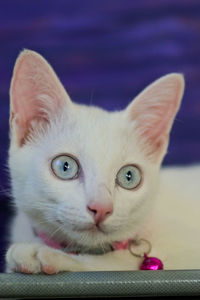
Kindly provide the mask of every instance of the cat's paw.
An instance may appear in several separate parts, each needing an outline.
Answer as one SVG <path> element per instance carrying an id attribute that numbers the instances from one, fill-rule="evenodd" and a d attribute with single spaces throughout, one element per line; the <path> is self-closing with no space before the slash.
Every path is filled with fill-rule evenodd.
<path id="1" fill-rule="evenodd" d="M 28 274 L 32 274 L 43 273 L 51 275 L 57 273 L 64 271 L 80 271 L 84 270 L 80 263 L 68 255 L 58 250 L 56 250 L 40 244 L 16 243 L 11 246 L 8 251 L 6 255 L 6 259 L 9 269 L 14 270 L 12 271 Z"/>
<path id="2" fill-rule="evenodd" d="M 85 270 L 85 269 L 80 262 L 65 253 L 58 250 L 55 250 L 48 247 L 42 247 L 38 250 L 37 257 L 41 264 L 41 271 L 47 274 L 53 274 L 65 271 L 81 271 Z"/>
<path id="3" fill-rule="evenodd" d="M 38 244 L 18 243 L 14 243 L 8 250 L 6 254 L 6 261 L 8 265 L 7 268 L 8 268 L 15 272 L 19 272 L 29 274 L 36 274 L 41 272 L 41 266 L 40 262 L 37 257 L 38 250 L 41 246 L 42 245 Z"/>

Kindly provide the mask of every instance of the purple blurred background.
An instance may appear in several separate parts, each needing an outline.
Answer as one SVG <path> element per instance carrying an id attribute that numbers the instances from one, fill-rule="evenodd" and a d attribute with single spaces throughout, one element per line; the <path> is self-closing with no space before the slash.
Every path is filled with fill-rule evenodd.
<path id="1" fill-rule="evenodd" d="M 22 49 L 27 48 L 37 51 L 45 57 L 52 65 L 74 101 L 89 104 L 95 104 L 110 110 L 123 108 L 147 85 L 159 77 L 171 72 L 180 72 L 185 75 L 186 87 L 183 103 L 174 125 L 169 150 L 164 162 L 165 165 L 174 164 L 187 164 L 200 162 L 200 8 L 200 2 L 195 0 L 142 0 L 138 1 L 128 0 L 103 0 L 99 1 L 87 0 L 59 0 L 55 1 L 45 0 L 41 1 L 37 0 L 2 0 L 0 10 L 0 167 L 0 251 L 0 271 L 2 271 L 6 237 L 5 228 L 11 214 L 11 210 L 6 192 L 8 188 L 8 177 L 5 167 L 7 159 L 8 137 L 9 88 L 12 72 L 16 57 Z"/>

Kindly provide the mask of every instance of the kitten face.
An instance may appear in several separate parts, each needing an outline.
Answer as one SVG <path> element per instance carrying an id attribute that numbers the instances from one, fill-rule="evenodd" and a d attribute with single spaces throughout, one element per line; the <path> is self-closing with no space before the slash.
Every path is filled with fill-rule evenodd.
<path id="1" fill-rule="evenodd" d="M 17 206 L 28 214 L 34 226 L 59 241 L 68 241 L 89 247 L 95 247 L 118 240 L 123 240 L 134 236 L 149 213 L 153 204 L 153 199 L 157 188 L 159 167 L 167 148 L 169 131 L 178 108 L 183 91 L 183 80 L 181 75 L 174 74 L 164 77 L 145 90 L 123 111 L 110 113 L 95 107 L 73 104 L 50 67 L 39 55 L 31 51 L 25 51 L 20 57 L 16 65 L 11 87 L 11 141 L 9 162 L 10 166 L 13 192 Z M 52 161 L 61 155 L 69 156 L 77 162 L 78 172 L 76 177 L 69 180 L 58 177 L 52 167 Z M 124 166 L 133 166 L 141 177 L 136 187 L 132 189 L 123 188 L 123 185 L 127 178 L 127 172 L 135 169 L 125 169 L 126 173 L 120 172 Z M 102 214 L 102 208 L 109 207 L 108 214 L 97 223 L 94 217 L 94 210 L 87 207 L 93 208 Z M 118 178 L 119 174 L 122 181 L 121 186 Z M 133 177 L 133 172 L 128 174 Z"/>

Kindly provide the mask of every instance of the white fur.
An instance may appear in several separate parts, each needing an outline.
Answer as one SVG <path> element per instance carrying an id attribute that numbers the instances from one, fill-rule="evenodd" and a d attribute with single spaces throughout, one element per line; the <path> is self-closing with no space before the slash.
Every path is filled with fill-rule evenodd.
<path id="1" fill-rule="evenodd" d="M 61 251 L 52 249 L 44 245 L 33 233 L 33 227 L 45 232 L 59 242 L 67 241 L 75 245 L 80 244 L 83 248 L 104 247 L 104 243 L 110 243 L 136 237 L 145 238 L 152 243 L 152 256 L 157 256 L 163 260 L 165 269 L 177 269 L 200 268 L 200 242 L 199 227 L 200 191 L 199 184 L 200 166 L 193 166 L 185 168 L 165 168 L 159 175 L 160 163 L 166 149 L 166 142 L 158 161 L 147 156 L 145 145 L 140 142 L 135 123 L 131 123 L 127 116 L 127 110 L 109 113 L 99 108 L 73 104 L 69 108 L 67 104 L 58 115 L 43 129 L 37 126 L 37 122 L 32 124 L 32 133 L 27 141 L 22 147 L 17 144 L 14 131 L 11 135 L 11 141 L 9 157 L 13 195 L 17 209 L 17 214 L 11 229 L 11 246 L 7 253 L 8 268 L 22 270 L 27 269 L 32 273 L 38 273 L 42 271 L 52 273 L 44 267 L 49 265 L 55 272 L 64 271 L 105 270 L 137 270 L 142 260 L 131 255 L 128 250 L 121 250 L 101 255 L 76 255 L 66 254 Z M 51 160 L 56 156 L 63 153 L 68 153 L 78 158 L 81 166 L 81 173 L 78 179 L 67 181 L 60 180 L 53 175 L 50 166 Z M 139 165 L 143 173 L 143 182 L 139 188 L 134 190 L 126 190 L 118 186 L 115 181 L 116 175 L 120 168 L 127 164 L 134 164 Z M 112 201 L 115 211 L 102 223 L 103 232 L 87 230 L 93 223 L 93 219 L 87 210 L 88 203 L 94 199 L 101 201 Z M 62 227 L 59 222 L 63 223 Z"/>

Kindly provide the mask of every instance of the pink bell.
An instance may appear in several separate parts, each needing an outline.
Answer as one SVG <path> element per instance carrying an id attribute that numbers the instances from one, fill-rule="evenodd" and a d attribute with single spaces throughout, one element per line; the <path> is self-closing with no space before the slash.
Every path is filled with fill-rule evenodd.
<path id="1" fill-rule="evenodd" d="M 161 260 L 155 257 L 148 257 L 148 256 L 145 252 L 144 257 L 144 259 L 140 267 L 140 270 L 163 270 L 163 264 Z"/>

